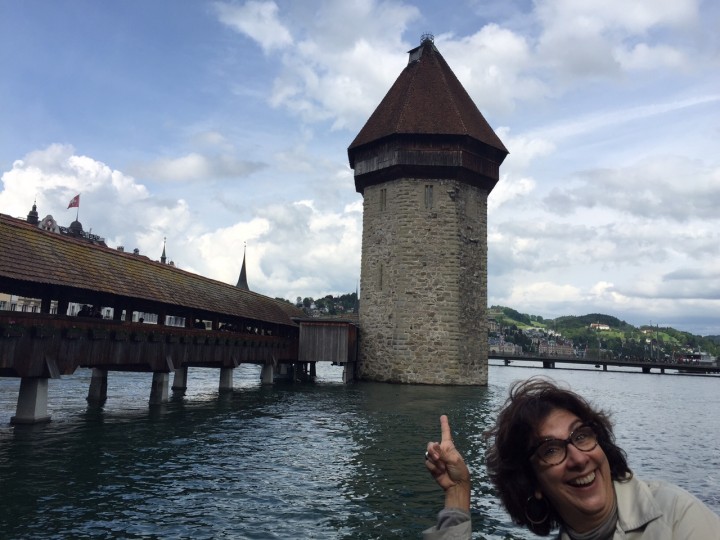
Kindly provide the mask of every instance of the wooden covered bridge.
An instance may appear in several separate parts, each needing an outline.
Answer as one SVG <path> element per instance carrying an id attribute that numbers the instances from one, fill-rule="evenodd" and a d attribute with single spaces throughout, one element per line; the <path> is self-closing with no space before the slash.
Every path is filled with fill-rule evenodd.
<path id="1" fill-rule="evenodd" d="M 279 375 L 314 367 L 314 361 L 352 362 L 355 358 L 356 335 L 355 326 L 347 322 L 339 338 L 335 329 L 329 334 L 332 340 L 345 341 L 345 347 L 331 346 L 317 334 L 327 334 L 327 328 L 305 320 L 303 312 L 290 303 L 261 295 L 243 288 L 219 282 L 134 253 L 113 249 L 80 234 L 62 234 L 41 228 L 37 224 L 0 214 L 0 292 L 38 300 L 39 308 L 31 311 L 0 310 L 0 376 L 21 378 L 15 423 L 32 423 L 48 420 L 47 407 L 48 379 L 71 374 L 79 367 L 94 369 L 87 399 L 92 402 L 105 402 L 108 371 L 153 372 L 150 403 L 158 403 L 168 399 L 169 373 L 174 373 L 172 391 L 185 392 L 188 367 L 211 367 L 220 369 L 219 390 L 231 390 L 233 369 L 243 362 L 262 365 L 262 383 L 271 383 Z M 69 306 L 88 305 L 87 316 L 68 315 Z M 139 321 L 138 314 L 151 314 L 155 324 Z M 302 326 L 308 339 L 303 347 L 300 343 Z M 321 357 L 325 350 L 337 356 Z M 346 369 L 349 381 L 353 369 Z"/>

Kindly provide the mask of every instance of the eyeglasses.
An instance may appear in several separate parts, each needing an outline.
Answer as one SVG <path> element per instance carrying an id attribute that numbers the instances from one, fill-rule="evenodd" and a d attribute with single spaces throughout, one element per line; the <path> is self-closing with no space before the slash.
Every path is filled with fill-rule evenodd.
<path id="1" fill-rule="evenodd" d="M 597 435 L 591 425 L 587 424 L 582 424 L 573 431 L 567 439 L 556 439 L 552 438 L 543 440 L 532 448 L 529 453 L 529 457 L 536 455 L 540 460 L 549 465 L 557 465 L 563 462 L 567 456 L 567 445 L 571 444 L 579 450 L 586 452 L 593 450 L 598 445 Z"/>

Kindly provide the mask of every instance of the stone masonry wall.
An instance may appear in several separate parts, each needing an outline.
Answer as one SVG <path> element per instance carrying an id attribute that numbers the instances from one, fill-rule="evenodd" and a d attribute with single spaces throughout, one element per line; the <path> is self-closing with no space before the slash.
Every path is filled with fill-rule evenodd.
<path id="1" fill-rule="evenodd" d="M 360 379 L 402 383 L 472 385 L 486 385 L 488 348 L 486 315 L 487 295 L 487 191 L 453 180 L 400 179 L 364 188 L 364 202 L 361 277 L 360 327 L 360 355 L 357 374 Z"/>

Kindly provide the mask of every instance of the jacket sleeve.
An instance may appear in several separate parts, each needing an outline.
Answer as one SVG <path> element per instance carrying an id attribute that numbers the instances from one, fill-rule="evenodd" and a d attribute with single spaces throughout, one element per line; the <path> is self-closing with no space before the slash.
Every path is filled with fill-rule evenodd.
<path id="1" fill-rule="evenodd" d="M 469 513 L 456 508 L 442 509 L 438 515 L 437 525 L 427 530 L 423 531 L 423 540 L 469 540 L 471 537 L 471 519 Z"/>

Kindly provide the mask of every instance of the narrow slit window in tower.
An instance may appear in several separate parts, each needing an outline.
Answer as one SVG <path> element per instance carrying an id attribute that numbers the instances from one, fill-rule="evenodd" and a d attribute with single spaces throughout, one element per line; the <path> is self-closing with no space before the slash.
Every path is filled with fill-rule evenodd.
<path id="1" fill-rule="evenodd" d="M 433 185 L 425 185 L 425 208 L 430 210 L 433 206 Z"/>
<path id="2" fill-rule="evenodd" d="M 385 211 L 387 208 L 387 189 L 383 187 L 380 191 L 380 211 Z"/>

